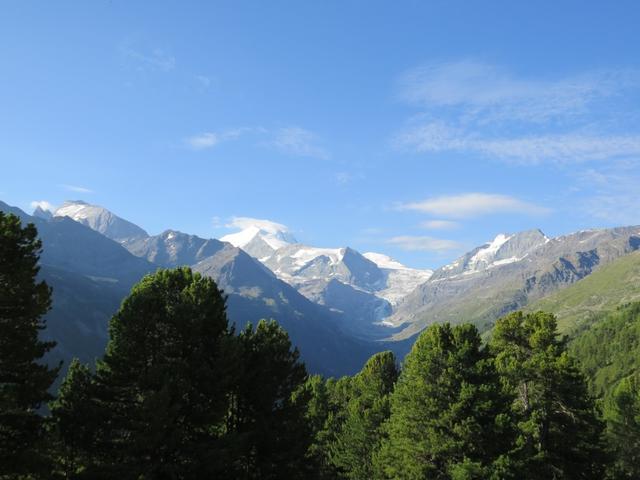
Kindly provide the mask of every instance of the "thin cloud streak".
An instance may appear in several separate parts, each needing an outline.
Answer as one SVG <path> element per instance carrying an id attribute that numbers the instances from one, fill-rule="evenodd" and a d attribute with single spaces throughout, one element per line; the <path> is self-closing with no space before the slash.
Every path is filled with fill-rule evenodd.
<path id="1" fill-rule="evenodd" d="M 126 58 L 131 60 L 137 65 L 139 69 L 153 69 L 168 72 L 174 69 L 176 65 L 176 60 L 174 56 L 159 48 L 155 48 L 149 52 L 142 52 L 133 48 L 133 47 L 128 44 L 123 44 L 120 48 L 121 54 Z"/>
<path id="2" fill-rule="evenodd" d="M 572 116 L 584 113 L 593 101 L 618 94 L 623 89 L 639 86 L 640 77 L 635 70 L 603 70 L 575 76 L 557 79 L 525 79 L 516 77 L 506 69 L 493 65 L 471 60 L 428 65 L 408 71 L 400 79 L 400 98 L 409 103 L 429 108 L 440 107 L 462 109 L 467 118 L 482 117 L 482 121 L 500 121 L 517 119 L 530 122 L 545 122 L 552 118 Z"/>
<path id="3" fill-rule="evenodd" d="M 448 151 L 473 152 L 510 163 L 529 165 L 539 165 L 545 163 L 569 164 L 635 156 L 640 156 L 640 135 L 597 136 L 577 133 L 565 134 L 532 135 L 523 137 L 490 139 L 474 137 L 457 128 L 451 127 L 438 121 L 413 128 L 396 137 L 395 145 L 402 149 L 417 152 L 444 152 Z"/>
<path id="4" fill-rule="evenodd" d="M 94 193 L 94 191 L 90 189 L 85 187 L 67 184 L 60 184 L 59 186 L 64 189 L 72 192 L 89 194 Z"/>
<path id="5" fill-rule="evenodd" d="M 466 218 L 503 213 L 513 213 L 531 215 L 539 215 L 549 213 L 549 209 L 506 195 L 498 194 L 474 193 L 465 193 L 457 195 L 443 196 L 429 198 L 423 201 L 402 204 L 396 207 L 400 210 L 407 210 L 416 211 L 436 216 L 443 216 L 453 218 Z"/>
<path id="6" fill-rule="evenodd" d="M 259 129 L 250 127 L 241 127 L 239 128 L 231 129 L 220 132 L 205 132 L 188 137 L 184 139 L 184 144 L 191 149 L 196 151 L 210 149 L 218 145 L 223 142 L 237 139 L 244 134 L 252 132 L 259 131 Z"/>
<path id="7" fill-rule="evenodd" d="M 428 220 L 430 221 L 425 221 L 420 224 L 420 227 L 429 230 L 451 230 L 459 228 L 461 226 L 459 222 L 452 221 L 448 220 Z"/>
<path id="8" fill-rule="evenodd" d="M 463 247 L 461 243 L 451 240 L 434 238 L 427 236 L 396 236 L 386 240 L 386 244 L 394 245 L 406 251 L 423 251 L 441 253 L 453 250 L 457 250 Z"/>
<path id="9" fill-rule="evenodd" d="M 279 129 L 275 134 L 275 139 L 271 142 L 274 147 L 284 153 L 297 156 L 310 157 L 324 160 L 329 158 L 328 152 L 322 148 L 316 145 L 317 137 L 313 132 L 296 126 Z"/>

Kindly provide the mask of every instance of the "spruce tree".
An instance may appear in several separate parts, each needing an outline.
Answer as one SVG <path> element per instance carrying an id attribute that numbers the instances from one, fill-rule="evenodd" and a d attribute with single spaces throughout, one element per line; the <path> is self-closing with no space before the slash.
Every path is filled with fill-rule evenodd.
<path id="1" fill-rule="evenodd" d="M 635 479 L 640 478 L 640 372 L 621 380 L 607 400 L 605 410 L 605 416 L 607 424 L 607 435 L 616 455 L 615 470 L 619 478 Z"/>
<path id="2" fill-rule="evenodd" d="M 330 446 L 330 453 L 331 461 L 342 475 L 347 478 L 357 480 L 367 480 L 373 478 L 373 456 L 379 447 L 383 436 L 381 427 L 390 415 L 390 402 L 389 398 L 398 376 L 398 370 L 395 357 L 392 352 L 386 350 L 371 357 L 360 372 L 353 379 L 353 389 L 352 396 L 346 407 L 346 419 L 335 439 Z"/>
<path id="3" fill-rule="evenodd" d="M 493 465 L 506 449 L 505 442 L 509 442 L 507 417 L 502 413 L 507 408 L 506 399 L 502 394 L 499 380 L 490 357 L 481 347 L 481 340 L 475 327 L 468 325 L 452 327 L 448 324 L 431 326 L 422 333 L 407 356 L 399 379 L 391 398 L 391 415 L 386 427 L 389 435 L 376 458 L 376 468 L 385 478 L 408 479 L 491 478 Z"/>
<path id="4" fill-rule="evenodd" d="M 574 360 L 567 353 L 564 339 L 558 337 L 555 316 L 542 312 L 527 314 L 516 312 L 498 320 L 494 329 L 491 346 L 496 355 L 496 364 L 506 389 L 514 395 L 513 412 L 518 428 L 518 435 L 512 457 L 523 477 L 534 479 L 601 479 L 606 461 L 602 441 L 603 423 L 598 419 L 595 403 L 588 393 L 586 383 Z"/>
<path id="5" fill-rule="evenodd" d="M 228 433 L 227 440 L 233 449 L 230 453 L 236 469 L 228 474 L 234 478 L 307 478 L 310 465 L 306 465 L 306 455 L 312 440 L 312 432 L 304 417 L 308 407 L 309 396 L 301 389 L 307 378 L 305 366 L 299 360 L 299 352 L 293 348 L 286 332 L 274 321 L 261 320 L 254 329 L 250 324 L 239 334 L 242 370 L 237 379 L 228 420 Z"/>
<path id="6" fill-rule="evenodd" d="M 222 454 L 219 438 L 224 432 L 224 419 L 228 409 L 228 390 L 233 372 L 229 358 L 231 336 L 228 331 L 224 297 L 214 281 L 186 268 L 161 270 L 144 278 L 132 290 L 110 323 L 110 338 L 104 358 L 98 362 L 93 389 L 100 424 L 95 433 L 98 454 L 89 468 L 91 478 L 169 478 L 184 479 L 209 478 L 223 470 L 226 460 Z"/>
<path id="7" fill-rule="evenodd" d="M 42 451 L 43 419 L 38 413 L 39 406 L 51 399 L 48 390 L 56 378 L 59 368 L 50 368 L 43 363 L 43 357 L 56 343 L 39 340 L 39 334 L 45 327 L 43 316 L 51 307 L 51 290 L 44 281 L 37 281 L 39 255 L 41 250 L 41 242 L 37 237 L 36 227 L 32 223 L 22 227 L 20 219 L 14 215 L 0 212 L 0 478 L 31 474 L 35 475 L 46 468 Z"/>
<path id="8" fill-rule="evenodd" d="M 95 440 L 101 436 L 99 432 L 104 422 L 104 414 L 98 407 L 95 401 L 95 384 L 92 372 L 89 367 L 80 363 L 77 359 L 73 359 L 70 365 L 65 378 L 59 389 L 57 398 L 50 404 L 51 418 L 50 426 L 51 432 L 51 441 L 55 443 L 55 451 L 58 461 L 56 467 L 57 472 L 64 478 L 81 478 L 93 459 L 100 456 L 100 446 Z"/>

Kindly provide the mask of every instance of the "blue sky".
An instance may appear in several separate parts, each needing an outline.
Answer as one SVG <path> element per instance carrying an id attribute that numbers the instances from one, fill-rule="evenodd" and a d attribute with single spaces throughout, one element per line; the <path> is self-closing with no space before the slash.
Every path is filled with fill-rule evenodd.
<path id="1" fill-rule="evenodd" d="M 215 238 L 234 231 L 234 216 L 267 219 L 287 225 L 300 241 L 319 246 L 345 246 L 387 253 L 414 267 L 436 267 L 500 233 L 539 227 L 550 236 L 588 228 L 640 223 L 640 31 L 638 2 L 501 2 L 413 1 L 127 2 L 117 0 L 88 2 L 5 2 L 0 19 L 0 167 L 0 199 L 28 210 L 35 200 L 59 206 L 65 199 L 82 199 L 108 208 L 154 233 L 170 228 Z"/>

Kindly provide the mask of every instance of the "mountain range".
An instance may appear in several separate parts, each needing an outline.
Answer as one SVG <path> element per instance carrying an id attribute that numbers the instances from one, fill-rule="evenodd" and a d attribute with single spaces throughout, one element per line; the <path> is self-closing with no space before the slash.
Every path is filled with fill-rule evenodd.
<path id="1" fill-rule="evenodd" d="M 53 287 L 53 309 L 48 315 L 46 336 L 58 341 L 54 360 L 76 357 L 89 362 L 102 353 L 108 337 L 107 322 L 135 282 L 156 269 L 186 265 L 214 279 L 227 295 L 229 320 L 239 327 L 262 318 L 276 318 L 289 333 L 311 371 L 333 376 L 354 373 L 373 352 L 390 348 L 400 355 L 406 352 L 419 332 L 434 322 L 473 322 L 483 331 L 489 330 L 496 319 L 509 311 L 540 305 L 558 307 L 554 297 L 588 282 L 589 278 L 618 264 L 634 264 L 640 244 L 640 227 L 588 230 L 550 239 L 539 230 L 497 235 L 493 240 L 474 249 L 435 271 L 412 269 L 380 253 L 361 253 L 351 247 L 323 248 L 301 244 L 286 227 L 270 223 L 257 224 L 218 239 L 207 239 L 170 229 L 155 235 L 101 207 L 81 201 L 69 201 L 53 212 L 37 208 L 32 215 L 0 202 L 0 210 L 16 213 L 26 222 L 35 223 L 43 241 L 41 276 Z"/>

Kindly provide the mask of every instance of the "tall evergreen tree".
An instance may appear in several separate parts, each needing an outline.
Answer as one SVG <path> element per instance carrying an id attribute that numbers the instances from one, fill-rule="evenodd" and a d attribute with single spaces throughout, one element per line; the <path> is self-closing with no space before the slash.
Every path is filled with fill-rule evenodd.
<path id="1" fill-rule="evenodd" d="M 58 392 L 57 398 L 50 404 L 51 416 L 50 428 L 51 432 L 50 441 L 55 442 L 55 453 L 57 460 L 56 473 L 65 478 L 81 478 L 94 457 L 100 457 L 100 446 L 95 440 L 101 436 L 99 432 L 104 422 L 104 414 L 95 402 L 95 384 L 93 375 L 88 366 L 81 364 L 77 359 L 73 359 L 70 365 L 66 376 Z"/>
<path id="2" fill-rule="evenodd" d="M 309 400 L 306 418 L 308 423 L 312 428 L 312 435 L 313 439 L 308 452 L 308 457 L 315 467 L 315 474 L 312 478 L 329 479 L 335 479 L 341 476 L 331 457 L 331 447 L 341 433 L 348 415 L 348 405 L 353 396 L 354 377 L 346 376 L 339 379 L 331 378 L 324 380 L 319 374 L 310 377 L 305 386 L 309 396 Z"/>
<path id="3" fill-rule="evenodd" d="M 640 479 L 640 372 L 621 380 L 606 402 L 605 415 L 607 423 L 607 432 L 612 447 L 616 454 L 616 463 L 615 468 L 619 478 Z"/>
<path id="4" fill-rule="evenodd" d="M 348 403 L 346 410 L 346 418 L 342 427 L 330 447 L 331 461 L 346 478 L 357 480 L 368 480 L 374 477 L 373 462 L 373 456 L 379 447 L 383 436 L 381 427 L 390 415 L 390 395 L 398 378 L 398 370 L 395 357 L 392 352 L 386 350 L 371 357 L 360 372 L 354 377 L 352 397 Z"/>
<path id="5" fill-rule="evenodd" d="M 481 347 L 481 340 L 475 327 L 471 325 L 452 326 L 445 324 L 431 326 L 421 334 L 406 358 L 402 372 L 391 398 L 391 415 L 387 425 L 389 438 L 383 442 L 380 452 L 376 457 L 377 468 L 386 478 L 409 479 L 490 478 L 492 465 L 506 448 L 504 442 L 509 442 L 507 417 L 502 413 L 507 408 L 506 399 L 502 394 L 499 380 L 490 357 Z"/>
<path id="6" fill-rule="evenodd" d="M 99 362 L 91 388 L 100 423 L 94 433 L 97 453 L 88 469 L 88 478 L 159 479 L 185 479 L 208 478 L 222 470 L 225 459 L 220 453 L 219 437 L 224 433 L 224 419 L 228 409 L 227 394 L 232 375 L 228 352 L 231 337 L 228 331 L 224 297 L 213 281 L 183 267 L 172 270 L 161 270 L 144 278 L 134 288 L 110 323 L 110 338 L 104 358 Z M 87 382 L 68 378 L 69 391 L 62 398 L 66 400 L 74 397 L 74 387 L 87 388 Z M 58 428 L 72 432 L 62 417 Z M 70 375 L 80 375 L 81 371 L 74 369 Z"/>
<path id="7" fill-rule="evenodd" d="M 227 441 L 234 445 L 231 455 L 234 461 L 233 478 L 261 479 L 280 478 L 307 478 L 306 455 L 312 440 L 312 431 L 305 419 L 309 398 L 302 388 L 307 378 L 306 368 L 299 360 L 299 353 L 292 346 L 287 333 L 274 321 L 261 320 L 255 329 L 249 324 L 239 335 L 242 369 L 235 387 L 228 423 Z"/>
<path id="8" fill-rule="evenodd" d="M 17 216 L 0 212 L 0 478 L 39 473 L 44 461 L 40 444 L 44 432 L 43 419 L 37 412 L 41 405 L 51 399 L 48 390 L 57 376 L 59 368 L 50 368 L 41 362 L 43 357 L 56 343 L 39 341 L 39 334 L 45 327 L 43 316 L 51 307 L 51 291 L 44 281 L 37 282 L 38 263 L 41 246 L 35 226 L 31 223 L 23 227 Z"/>
<path id="9" fill-rule="evenodd" d="M 602 441 L 603 424 L 598 419 L 595 404 L 588 392 L 585 380 L 572 358 L 567 354 L 565 340 L 558 338 L 555 316 L 542 312 L 527 314 L 515 312 L 499 320 L 494 328 L 491 347 L 495 351 L 497 368 L 503 379 L 506 388 L 515 395 L 513 410 L 518 427 L 518 437 L 513 455 L 522 475 L 532 479 L 602 479 L 605 459 Z"/>

